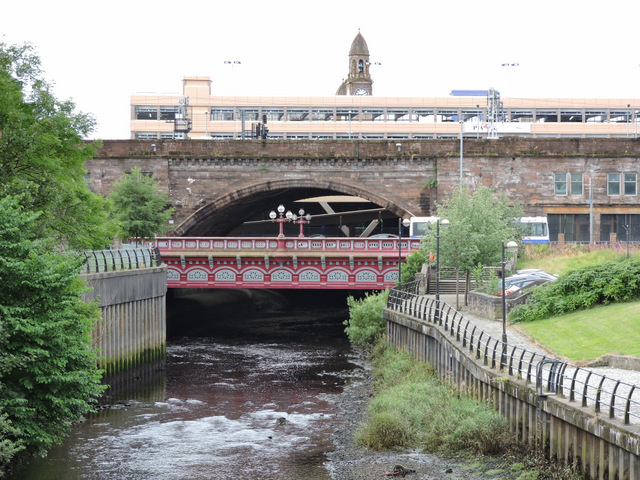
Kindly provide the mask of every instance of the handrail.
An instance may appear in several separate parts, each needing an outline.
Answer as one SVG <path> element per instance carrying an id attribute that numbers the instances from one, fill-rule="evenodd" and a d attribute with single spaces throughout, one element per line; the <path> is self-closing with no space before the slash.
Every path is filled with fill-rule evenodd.
<path id="1" fill-rule="evenodd" d="M 566 362 L 556 361 L 517 346 L 507 347 L 507 354 L 503 356 L 501 339 L 493 338 L 488 335 L 445 302 L 429 298 L 425 301 L 418 293 L 418 281 L 399 285 L 391 289 L 386 308 L 413 316 L 418 322 L 429 323 L 440 326 L 453 337 L 451 341 L 455 341 L 492 369 L 504 370 L 507 375 L 535 384 L 539 395 L 544 391 L 567 399 L 571 402 L 577 402 L 584 407 L 592 407 L 595 412 L 607 412 L 610 419 L 617 419 L 627 424 L 640 425 L 640 390 L 633 385 Z"/>
<path id="2" fill-rule="evenodd" d="M 162 265 L 162 260 L 160 252 L 157 247 L 142 247 L 130 249 L 111 249 L 95 251 L 84 251 L 85 262 L 84 273 L 97 273 L 120 270 L 129 270 L 145 268 Z"/>

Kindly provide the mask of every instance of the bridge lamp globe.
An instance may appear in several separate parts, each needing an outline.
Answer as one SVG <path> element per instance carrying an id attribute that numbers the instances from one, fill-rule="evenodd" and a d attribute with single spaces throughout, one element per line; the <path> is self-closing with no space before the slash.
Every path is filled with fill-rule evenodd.
<path id="1" fill-rule="evenodd" d="M 271 211 L 269 214 L 269 217 L 273 220 L 275 220 L 277 216 L 276 212 L 275 211 Z"/>
<path id="2" fill-rule="evenodd" d="M 283 214 L 285 210 L 285 208 L 281 203 L 277 208 L 278 213 Z"/>
<path id="3" fill-rule="evenodd" d="M 304 209 L 301 208 L 298 213 L 298 217 L 301 218 L 305 219 L 306 221 L 310 221 L 312 217 L 310 213 L 309 215 L 308 212 L 305 216 L 305 212 Z"/>
<path id="4" fill-rule="evenodd" d="M 287 211 L 285 215 L 287 219 L 291 220 L 289 221 L 293 220 L 294 215 L 293 215 L 291 211 Z"/>

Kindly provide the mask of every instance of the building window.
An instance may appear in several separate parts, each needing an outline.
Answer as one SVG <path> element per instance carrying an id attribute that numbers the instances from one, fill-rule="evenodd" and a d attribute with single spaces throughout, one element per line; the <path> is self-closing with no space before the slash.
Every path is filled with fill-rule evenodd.
<path id="1" fill-rule="evenodd" d="M 555 183 L 554 194 L 557 195 L 567 195 L 567 173 L 554 173 L 554 185 Z"/>
<path id="2" fill-rule="evenodd" d="M 284 113 L 284 108 L 270 107 L 263 107 L 262 110 L 263 116 L 266 115 L 267 122 L 278 122 L 283 121 Z"/>
<path id="3" fill-rule="evenodd" d="M 161 106 L 160 109 L 160 120 L 175 120 L 180 108 L 179 106 Z"/>
<path id="4" fill-rule="evenodd" d="M 410 120 L 409 113 L 409 109 L 395 109 L 387 108 L 387 118 L 389 122 L 395 122 L 408 121 Z"/>
<path id="5" fill-rule="evenodd" d="M 358 115 L 359 115 L 359 107 L 355 107 L 351 108 L 336 108 L 336 121 L 359 121 Z"/>
<path id="6" fill-rule="evenodd" d="M 333 121 L 333 108 L 318 108 L 314 107 L 312 110 L 312 121 Z"/>
<path id="7" fill-rule="evenodd" d="M 582 196 L 583 192 L 583 175 L 580 173 L 570 173 L 570 195 Z"/>
<path id="8" fill-rule="evenodd" d="M 212 121 L 233 121 L 234 117 L 233 110 L 232 108 L 218 108 L 212 107 L 210 111 Z"/>
<path id="9" fill-rule="evenodd" d="M 245 122 L 255 121 L 259 121 L 259 115 L 258 108 L 254 107 L 242 108 L 236 107 L 237 111 L 236 118 L 241 121 L 244 117 Z"/>
<path id="10" fill-rule="evenodd" d="M 618 173 L 608 173 L 607 176 L 607 195 L 620 195 L 620 180 L 621 175 Z"/>
<path id="11" fill-rule="evenodd" d="M 582 122 L 582 110 L 560 110 L 560 122 Z"/>
<path id="12" fill-rule="evenodd" d="M 303 109 L 287 108 L 286 121 L 303 121 L 308 120 L 309 113 L 309 109 Z"/>
<path id="13" fill-rule="evenodd" d="M 156 139 L 158 136 L 157 132 L 136 132 L 135 135 L 136 139 Z"/>
<path id="14" fill-rule="evenodd" d="M 384 109 L 367 109 L 363 108 L 362 113 L 362 121 L 384 121 Z"/>
<path id="15" fill-rule="evenodd" d="M 158 106 L 135 106 L 135 116 L 136 120 L 157 120 L 158 116 L 157 115 Z"/>
<path id="16" fill-rule="evenodd" d="M 637 192 L 637 186 L 636 188 L 637 182 L 637 174 L 633 173 L 624 173 L 624 195 L 636 196 Z"/>
<path id="17" fill-rule="evenodd" d="M 559 234 L 564 234 L 564 240 L 567 242 L 588 243 L 590 240 L 590 223 L 589 214 L 547 214 L 548 221 L 550 241 L 555 244 L 558 240 Z"/>
<path id="18" fill-rule="evenodd" d="M 363 73 L 364 71 L 364 64 L 363 60 L 359 60 L 358 65 L 358 71 L 359 73 Z"/>

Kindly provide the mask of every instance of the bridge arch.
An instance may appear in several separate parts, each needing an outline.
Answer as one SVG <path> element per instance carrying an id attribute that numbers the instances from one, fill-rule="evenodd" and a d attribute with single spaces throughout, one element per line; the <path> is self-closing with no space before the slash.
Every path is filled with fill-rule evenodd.
<path id="1" fill-rule="evenodd" d="M 258 213 L 265 215 L 281 203 L 290 208 L 295 200 L 313 196 L 338 194 L 360 197 L 390 212 L 395 216 L 402 217 L 413 215 L 409 202 L 393 192 L 373 192 L 351 182 L 339 181 L 331 179 L 292 178 L 269 181 L 261 181 L 239 189 L 227 188 L 223 190 L 213 199 L 188 217 L 174 229 L 173 234 L 177 236 L 224 236 Z"/>

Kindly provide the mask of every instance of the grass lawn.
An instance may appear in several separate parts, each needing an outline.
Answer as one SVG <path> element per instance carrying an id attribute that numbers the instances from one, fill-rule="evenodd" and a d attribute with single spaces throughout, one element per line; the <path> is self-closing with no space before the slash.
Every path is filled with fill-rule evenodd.
<path id="1" fill-rule="evenodd" d="M 605 354 L 627 355 L 640 357 L 640 302 L 631 302 L 597 307 L 592 309 L 538 321 L 518 324 L 517 328 L 552 352 L 574 363 L 593 360 Z"/>

